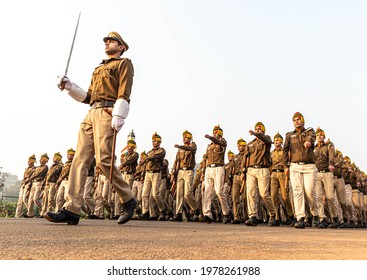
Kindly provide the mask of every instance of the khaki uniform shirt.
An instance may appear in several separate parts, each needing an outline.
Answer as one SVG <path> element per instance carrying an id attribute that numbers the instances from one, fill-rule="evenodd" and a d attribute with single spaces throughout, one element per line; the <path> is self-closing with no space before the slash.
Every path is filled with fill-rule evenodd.
<path id="1" fill-rule="evenodd" d="M 346 184 L 350 184 L 352 187 L 352 189 L 358 189 L 356 185 L 356 175 L 352 168 L 351 164 L 349 162 L 345 162 L 342 167 L 342 175 L 344 179 L 345 183 Z"/>
<path id="2" fill-rule="evenodd" d="M 284 170 L 283 161 L 283 148 L 281 147 L 277 148 L 275 148 L 271 153 L 271 159 L 272 163 L 271 170 Z"/>
<path id="3" fill-rule="evenodd" d="M 35 182 L 39 182 L 44 181 L 45 178 L 47 174 L 48 170 L 48 166 L 45 164 L 46 165 L 41 165 L 35 168 L 34 172 L 33 172 L 31 177 L 28 179 Z"/>
<path id="4" fill-rule="evenodd" d="M 91 83 L 88 90 L 86 99 L 82 103 L 92 104 L 91 105 L 95 102 L 104 101 L 115 101 L 120 98 L 124 99 L 130 103 L 131 87 L 132 89 L 134 71 L 133 66 L 130 59 L 126 58 L 112 58 L 107 60 L 103 60 L 100 66 L 96 67 L 93 73 Z"/>
<path id="5" fill-rule="evenodd" d="M 168 160 L 164 159 L 163 161 L 163 165 L 161 171 L 162 176 L 160 177 L 163 179 L 167 179 L 167 177 L 169 173 L 169 167 L 168 167 L 169 165 Z"/>
<path id="6" fill-rule="evenodd" d="M 232 174 L 233 172 L 233 168 L 234 162 L 232 161 L 234 160 L 230 161 L 226 164 L 225 165 L 224 167 L 225 171 L 225 180 L 224 182 L 231 186 L 232 184 L 233 178 Z"/>
<path id="7" fill-rule="evenodd" d="M 271 167 L 270 166 L 271 164 L 270 151 L 272 143 L 271 137 L 262 133 L 255 133 L 256 138 L 248 143 L 246 147 L 244 155 L 245 155 L 244 159 L 249 158 L 248 162 L 248 166 L 250 167 L 254 165 L 259 165 L 263 168 Z M 245 166 L 244 163 L 243 166 Z"/>
<path id="8" fill-rule="evenodd" d="M 196 165 L 195 156 L 197 149 L 197 145 L 193 142 L 191 142 L 190 145 L 184 145 L 180 146 L 177 152 L 175 162 L 174 161 L 174 166 L 176 173 L 178 170 L 176 169 L 187 168 L 194 169 L 195 165 Z"/>
<path id="9" fill-rule="evenodd" d="M 315 163 L 315 159 L 313 150 L 314 148 L 314 143 L 316 138 L 316 134 L 313 128 L 309 128 L 307 129 L 303 128 L 299 131 L 295 130 L 287 133 L 286 136 L 283 148 L 283 165 L 288 166 L 290 162 L 295 163 L 301 162 L 308 163 Z M 311 143 L 311 147 L 306 149 L 304 145 L 305 140 Z"/>
<path id="10" fill-rule="evenodd" d="M 25 181 L 31 177 L 36 168 L 35 166 L 31 167 L 27 167 L 24 172 L 23 179 L 23 183 L 22 183 L 23 185 Z"/>
<path id="11" fill-rule="evenodd" d="M 46 178 L 46 183 L 56 183 L 61 172 L 63 165 L 61 162 L 57 164 L 53 164 L 49 169 Z"/>
<path id="12" fill-rule="evenodd" d="M 315 163 L 317 168 L 319 172 L 329 172 L 329 168 L 328 170 L 329 165 L 330 165 L 334 166 L 335 154 L 335 149 L 333 143 L 327 143 L 323 142 L 321 143 L 317 143 L 314 149 L 315 159 Z"/>
<path id="13" fill-rule="evenodd" d="M 337 178 L 342 178 L 342 167 L 344 163 L 344 160 L 342 156 L 336 156 L 334 160 L 335 165 L 334 176 L 339 177 Z"/>
<path id="14" fill-rule="evenodd" d="M 219 166 L 224 166 L 225 150 L 226 152 L 227 143 L 225 139 L 223 138 L 218 139 L 214 137 L 211 136 L 212 143 L 208 145 L 206 153 L 207 157 L 205 166 L 207 167 L 212 164 L 221 165 Z"/>
<path id="15" fill-rule="evenodd" d="M 142 178 L 144 178 L 145 172 L 145 167 L 146 163 L 144 162 L 139 164 L 138 164 L 136 168 L 136 170 L 134 174 L 134 180 L 138 181 L 142 181 Z"/>
<path id="16" fill-rule="evenodd" d="M 242 173 L 243 166 L 242 166 L 244 158 L 244 151 L 243 153 L 239 153 L 236 155 L 235 156 L 233 160 L 233 165 L 232 174 L 235 175 L 241 175 Z"/>
<path id="17" fill-rule="evenodd" d="M 139 158 L 139 156 L 137 152 L 131 152 L 133 153 L 129 153 L 126 155 L 121 160 L 121 164 L 119 168 L 120 172 L 126 172 L 129 174 L 134 174 L 136 170 L 137 163 Z"/>
<path id="18" fill-rule="evenodd" d="M 163 161 L 165 157 L 166 153 L 165 149 L 160 147 L 158 148 L 154 148 L 148 152 L 147 157 L 146 171 L 154 171 L 152 172 L 162 171 L 163 167 Z"/>
<path id="19" fill-rule="evenodd" d="M 67 180 L 68 179 L 71 166 L 72 162 L 70 159 L 69 161 L 65 162 L 65 163 L 62 169 L 61 173 L 59 177 L 59 181 L 63 180 Z"/>

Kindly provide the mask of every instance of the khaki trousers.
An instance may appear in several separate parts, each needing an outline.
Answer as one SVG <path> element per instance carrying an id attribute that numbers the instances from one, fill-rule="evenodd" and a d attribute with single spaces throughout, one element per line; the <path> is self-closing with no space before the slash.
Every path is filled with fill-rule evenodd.
<path id="1" fill-rule="evenodd" d="M 102 200 L 104 209 L 106 210 L 109 216 L 113 215 L 114 209 L 114 196 L 113 192 L 112 187 L 109 180 L 108 180 L 106 176 L 103 177 L 105 177 L 103 181 L 102 190 Z"/>
<path id="2" fill-rule="evenodd" d="M 42 190 L 42 182 L 33 182 L 30 192 L 28 202 L 28 209 L 27 216 L 31 217 L 34 216 L 34 206 L 35 204 L 39 211 L 40 214 L 42 209 L 42 204 L 39 199 L 40 199 L 41 194 Z"/>
<path id="3" fill-rule="evenodd" d="M 56 207 L 55 212 L 57 212 L 62 209 L 63 205 L 64 205 L 66 199 L 65 196 L 65 190 L 67 189 L 68 185 L 68 180 L 64 179 L 60 184 L 57 190 L 56 199 Z"/>
<path id="4" fill-rule="evenodd" d="M 188 204 L 191 209 L 191 210 L 195 211 L 198 207 L 193 192 L 193 187 L 194 171 L 192 170 L 179 170 L 178 173 L 177 177 L 176 196 L 176 214 L 180 213 L 182 214 L 183 209 L 182 209 L 184 201 Z"/>
<path id="5" fill-rule="evenodd" d="M 140 208 L 142 207 L 142 187 L 143 185 L 141 181 L 136 181 L 136 179 L 133 183 L 132 190 L 133 196 L 137 201 L 138 205 L 136 206 Z"/>
<path id="6" fill-rule="evenodd" d="M 104 175 L 100 174 L 98 177 L 98 182 L 95 190 L 93 196 L 95 203 L 94 215 L 99 216 L 97 217 L 102 218 L 104 217 L 103 198 L 102 196 L 103 186 L 106 179 Z"/>
<path id="7" fill-rule="evenodd" d="M 303 165 L 295 163 L 291 163 L 290 168 L 290 177 L 292 188 L 294 204 L 296 220 L 303 218 L 305 218 L 306 214 L 305 208 L 305 204 L 308 203 L 310 207 L 310 211 L 313 216 L 318 216 L 317 204 L 317 200 L 315 187 L 315 183 L 316 177 L 318 172 L 315 164 L 305 164 Z"/>
<path id="8" fill-rule="evenodd" d="M 240 192 L 242 184 L 241 176 L 239 175 L 234 175 L 233 180 L 232 188 L 231 191 L 232 201 L 232 205 L 233 215 L 235 220 L 241 220 L 241 214 L 243 215 L 241 212 L 241 197 Z"/>
<path id="9" fill-rule="evenodd" d="M 354 207 L 353 200 L 352 188 L 350 184 L 347 184 L 345 185 L 346 197 L 348 212 L 348 217 L 349 221 L 354 221 L 355 219 L 355 211 Z"/>
<path id="10" fill-rule="evenodd" d="M 224 178 L 225 172 L 224 167 L 220 166 L 218 167 L 207 167 L 205 173 L 204 183 L 205 187 L 203 195 L 203 214 L 213 219 L 211 209 L 212 203 L 214 199 L 214 192 L 218 199 L 221 206 L 223 215 L 229 215 L 228 196 L 228 192 L 226 192 L 224 185 Z"/>
<path id="11" fill-rule="evenodd" d="M 108 179 L 110 172 L 112 152 L 113 132 L 111 125 L 111 121 L 112 117 L 102 108 L 90 109 L 87 114 L 79 129 L 78 142 L 75 155 L 72 164 L 69 176 L 69 185 L 66 191 L 66 201 L 64 205 L 65 209 L 74 213 L 79 214 L 83 203 L 83 197 L 85 185 L 89 167 L 93 159 L 94 153 L 96 158 L 96 163 L 100 168 L 103 174 L 107 174 Z M 131 189 L 127 183 L 123 179 L 115 163 L 113 169 L 113 188 L 119 196 L 122 203 L 129 201 L 132 197 Z"/>
<path id="12" fill-rule="evenodd" d="M 142 191 L 142 213 L 144 214 L 148 212 L 149 210 L 149 205 L 150 195 L 151 195 L 158 207 L 161 212 L 165 209 L 165 206 L 159 189 L 160 185 L 161 177 L 161 172 L 153 173 L 147 171 L 145 175 L 144 183 Z M 152 215 L 152 209 L 150 212 L 151 212 Z"/>
<path id="13" fill-rule="evenodd" d="M 255 194 L 257 188 L 260 197 L 263 201 L 268 214 L 272 217 L 276 215 L 274 206 L 270 196 L 270 172 L 268 168 L 255 168 L 249 167 L 246 174 L 247 195 L 248 205 L 248 212 L 249 218 L 256 216 L 257 212 Z"/>
<path id="14" fill-rule="evenodd" d="M 83 199 L 87 207 L 88 213 L 94 213 L 95 207 L 95 200 L 94 202 L 92 191 L 93 193 L 93 182 L 94 176 L 87 176 L 86 182 L 84 190 Z"/>
<path id="15" fill-rule="evenodd" d="M 55 202 L 55 184 L 57 183 L 47 183 L 44 190 L 43 195 L 43 203 L 42 207 L 41 216 L 42 216 L 48 211 L 52 212 L 54 210 Z M 53 201 L 50 201 L 52 200 L 53 198 Z M 53 205 L 52 203 L 53 202 Z"/>
<path id="16" fill-rule="evenodd" d="M 347 203 L 345 186 L 345 182 L 343 178 L 335 178 L 334 176 L 334 184 L 336 192 L 336 195 L 341 207 L 342 211 L 342 216 L 343 218 L 348 220 L 348 212 Z"/>
<path id="17" fill-rule="evenodd" d="M 362 221 L 362 219 L 361 214 L 362 214 L 360 202 L 360 194 L 359 190 L 355 189 L 352 189 L 352 199 L 354 207 L 355 219 L 356 222 Z"/>
<path id="18" fill-rule="evenodd" d="M 327 172 L 323 173 L 318 171 L 315 184 L 316 190 L 317 202 L 318 214 L 320 218 L 320 220 L 322 220 L 326 218 L 325 211 L 325 206 L 323 201 L 323 197 L 325 194 L 325 203 L 327 203 L 328 209 L 329 209 L 331 218 L 337 218 L 337 211 L 335 206 L 333 203 L 333 199 L 335 191 L 334 186 L 334 177 L 332 173 L 331 172 Z"/>
<path id="19" fill-rule="evenodd" d="M 28 201 L 26 198 L 29 187 L 29 184 L 25 185 L 22 185 L 20 189 L 19 194 L 16 210 L 15 217 L 17 218 L 21 218 L 23 215 L 23 203 L 27 209 Z"/>
<path id="20" fill-rule="evenodd" d="M 280 189 L 282 199 L 285 205 L 286 210 L 288 217 L 289 217 L 293 216 L 293 212 L 290 198 L 288 186 L 285 185 L 286 181 L 286 177 L 284 172 L 277 172 L 273 171 L 271 174 L 270 179 L 270 193 L 273 204 L 275 209 L 276 219 L 277 220 L 281 220 L 279 216 L 280 206 L 279 191 Z"/>

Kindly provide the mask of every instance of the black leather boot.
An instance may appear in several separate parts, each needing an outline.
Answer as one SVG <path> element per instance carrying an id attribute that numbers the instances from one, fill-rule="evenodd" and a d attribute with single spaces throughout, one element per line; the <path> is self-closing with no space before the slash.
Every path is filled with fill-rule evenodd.
<path id="1" fill-rule="evenodd" d="M 58 223 L 66 223 L 69 225 L 77 225 L 79 221 L 80 217 L 80 216 L 72 212 L 62 209 L 55 213 L 51 212 L 47 212 L 44 214 L 44 218 L 49 221 L 51 222 Z"/>

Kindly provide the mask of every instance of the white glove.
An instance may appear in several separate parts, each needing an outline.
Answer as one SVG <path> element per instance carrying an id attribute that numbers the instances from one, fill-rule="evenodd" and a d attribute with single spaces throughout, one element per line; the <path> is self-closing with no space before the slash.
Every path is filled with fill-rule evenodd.
<path id="1" fill-rule="evenodd" d="M 64 75 L 60 75 L 62 76 L 57 76 L 58 80 L 59 80 L 57 85 L 60 89 L 61 90 L 67 89 L 65 90 L 69 91 L 70 91 L 70 90 L 72 86 L 72 84 L 69 78 Z"/>
<path id="2" fill-rule="evenodd" d="M 117 132 L 121 129 L 125 122 L 125 120 L 129 112 L 129 103 L 124 99 L 117 99 L 114 106 L 112 113 L 112 119 L 111 126 L 114 130 L 115 128 Z"/>
<path id="3" fill-rule="evenodd" d="M 77 101 L 81 102 L 84 101 L 87 95 L 87 94 L 84 90 L 74 83 L 71 82 L 69 78 L 68 78 L 64 75 L 60 76 L 58 76 L 59 80 L 58 86 L 61 90 L 66 89 L 71 97 Z"/>

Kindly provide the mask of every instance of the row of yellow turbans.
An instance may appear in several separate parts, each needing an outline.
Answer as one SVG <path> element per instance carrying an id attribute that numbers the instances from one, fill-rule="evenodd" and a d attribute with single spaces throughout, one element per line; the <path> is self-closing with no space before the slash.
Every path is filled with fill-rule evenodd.
<path id="1" fill-rule="evenodd" d="M 61 153 L 59 152 L 58 152 L 54 154 L 54 158 L 59 159 L 57 160 L 61 161 L 62 157 Z M 41 159 L 47 160 L 45 161 L 47 162 L 49 161 L 49 157 L 47 153 L 45 153 L 41 155 Z M 34 154 L 30 156 L 28 160 L 32 162 L 36 162 L 36 158 L 35 154 Z M 75 150 L 71 148 L 67 151 L 68 156 L 69 155 L 73 155 L 75 154 Z"/>

